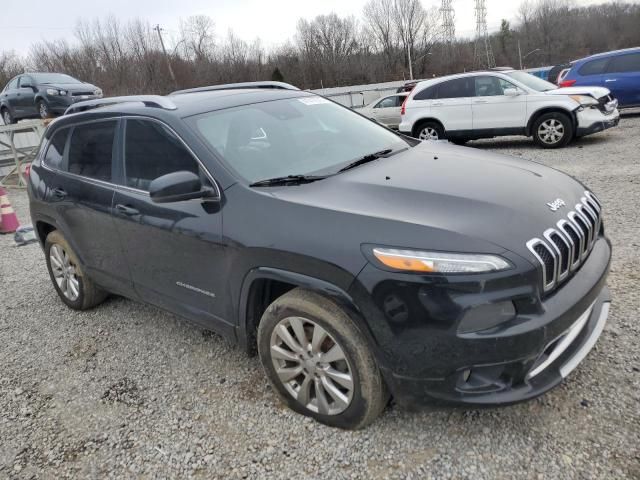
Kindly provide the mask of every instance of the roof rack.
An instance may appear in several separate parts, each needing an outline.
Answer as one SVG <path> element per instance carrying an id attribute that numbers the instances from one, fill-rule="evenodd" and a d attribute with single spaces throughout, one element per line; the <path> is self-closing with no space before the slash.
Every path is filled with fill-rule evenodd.
<path id="1" fill-rule="evenodd" d="M 207 86 L 175 91 L 169 94 L 169 96 L 190 93 L 222 90 L 243 89 L 274 89 L 295 90 L 299 90 L 297 87 L 283 82 L 271 81 L 259 81 L 255 82 L 247 82 Z"/>
<path id="2" fill-rule="evenodd" d="M 128 103 L 141 103 L 148 107 L 165 109 L 166 110 L 176 110 L 177 108 L 175 104 L 169 99 L 165 97 L 157 95 L 135 95 L 133 96 L 107 97 L 79 102 L 72 105 L 65 111 L 65 115 L 84 111 L 100 107 Z"/>

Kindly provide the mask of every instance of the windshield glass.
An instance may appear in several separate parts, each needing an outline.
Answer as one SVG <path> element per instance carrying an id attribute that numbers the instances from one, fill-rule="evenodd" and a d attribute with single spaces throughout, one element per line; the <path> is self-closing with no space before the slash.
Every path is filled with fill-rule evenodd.
<path id="1" fill-rule="evenodd" d="M 193 117 L 190 121 L 197 131 L 234 171 L 250 183 L 260 180 L 291 175 L 323 175 L 336 173 L 344 166 L 366 155 L 389 149 L 396 150 L 408 147 L 408 143 L 396 134 L 360 116 L 348 109 L 318 96 L 304 96 L 252 104 L 211 112 Z"/>
<path id="2" fill-rule="evenodd" d="M 28 74 L 38 83 L 47 83 L 74 84 L 83 83 L 78 80 L 70 76 L 65 74 L 53 73 L 37 73 L 33 74 Z"/>
<path id="3" fill-rule="evenodd" d="M 552 83 L 548 82 L 528 73 L 521 71 L 511 71 L 507 72 L 502 72 L 518 81 L 528 87 L 534 90 L 542 92 L 557 89 L 558 87 Z"/>

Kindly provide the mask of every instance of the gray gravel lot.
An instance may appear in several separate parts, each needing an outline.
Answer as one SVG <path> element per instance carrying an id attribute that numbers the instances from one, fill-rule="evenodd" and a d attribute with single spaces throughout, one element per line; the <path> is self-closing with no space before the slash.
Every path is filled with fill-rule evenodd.
<path id="1" fill-rule="evenodd" d="M 618 128 L 581 140 L 562 150 L 546 151 L 535 147 L 529 140 L 513 138 L 472 142 L 472 146 L 531 159 L 560 169 L 586 182 L 605 204 L 605 223 L 615 249 L 609 284 L 614 295 L 609 323 L 596 348 L 563 385 L 539 399 L 508 408 L 479 410 L 429 409 L 411 413 L 391 406 L 377 422 L 364 431 L 346 432 L 325 427 L 293 413 L 277 403 L 255 358 L 250 359 L 218 337 L 158 309 L 115 297 L 96 309 L 81 314 L 65 307 L 50 284 L 42 252 L 37 244 L 16 248 L 11 236 L 0 236 L 0 478 L 187 478 L 516 478 L 640 479 L 640 363 L 639 342 L 640 144 L 640 113 L 625 117 Z M 26 193 L 13 189 L 8 193 L 22 223 L 29 223 Z"/>

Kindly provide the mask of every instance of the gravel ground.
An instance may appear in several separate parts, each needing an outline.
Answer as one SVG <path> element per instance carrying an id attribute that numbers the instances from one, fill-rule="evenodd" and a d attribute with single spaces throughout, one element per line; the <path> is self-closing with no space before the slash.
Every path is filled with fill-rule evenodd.
<path id="1" fill-rule="evenodd" d="M 539 399 L 507 408 L 478 410 L 430 409 L 412 412 L 390 407 L 378 421 L 365 431 L 347 432 L 325 427 L 293 413 L 277 403 L 256 359 L 250 359 L 218 337 L 157 309 L 115 297 L 85 314 L 66 309 L 50 285 L 40 246 L 15 247 L 11 236 L 0 236 L 0 478 L 168 478 L 467 478 L 471 479 L 520 478 L 640 479 L 640 390 L 638 245 L 640 236 L 640 114 L 626 116 L 618 128 L 582 140 L 560 151 L 539 150 L 529 140 L 513 138 L 472 142 L 471 146 L 515 155 L 554 166 L 586 182 L 604 203 L 606 227 L 615 247 L 610 283 L 613 299 L 610 320 L 596 348 L 563 385 Z M 29 223 L 26 193 L 10 189 L 10 198 L 22 223 Z"/>

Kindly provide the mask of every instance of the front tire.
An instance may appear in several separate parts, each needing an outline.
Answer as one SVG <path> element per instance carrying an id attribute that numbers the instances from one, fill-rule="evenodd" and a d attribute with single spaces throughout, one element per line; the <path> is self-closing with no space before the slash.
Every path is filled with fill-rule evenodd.
<path id="1" fill-rule="evenodd" d="M 45 243 L 45 256 L 50 277 L 56 291 L 63 302 L 72 309 L 85 310 L 102 303 L 108 294 L 102 290 L 84 273 L 76 255 L 67 241 L 59 231 L 55 230 L 47 236 Z"/>
<path id="2" fill-rule="evenodd" d="M 1 114 L 2 112 L 2 117 L 4 125 L 9 125 L 17 123 L 17 120 L 13 118 L 8 108 L 3 108 Z"/>
<path id="3" fill-rule="evenodd" d="M 38 110 L 39 115 L 42 120 L 46 119 L 50 117 L 50 112 L 48 106 L 44 100 L 39 100 L 37 104 Z"/>
<path id="4" fill-rule="evenodd" d="M 388 391 L 366 339 L 343 308 L 330 299 L 316 293 L 300 289 L 295 289 L 280 297 L 267 308 L 258 327 L 258 352 L 267 377 L 281 400 L 291 409 L 301 414 L 309 416 L 326 425 L 346 429 L 357 429 L 365 427 L 376 419 L 385 407 L 389 398 Z"/>
<path id="5" fill-rule="evenodd" d="M 536 144 L 543 148 L 549 149 L 554 148 L 560 148 L 565 146 L 570 142 L 573 137 L 574 133 L 573 125 L 571 119 L 566 114 L 559 112 L 551 112 L 542 115 L 534 122 L 533 131 L 533 137 Z"/>

